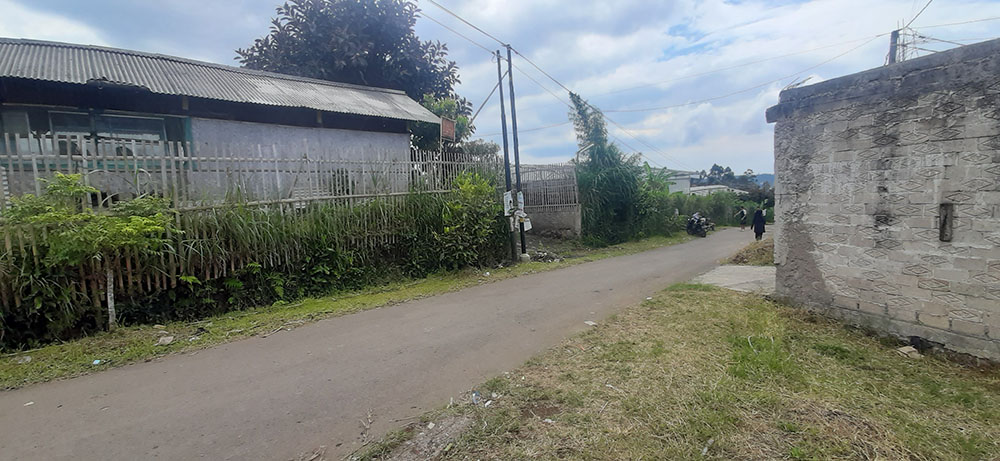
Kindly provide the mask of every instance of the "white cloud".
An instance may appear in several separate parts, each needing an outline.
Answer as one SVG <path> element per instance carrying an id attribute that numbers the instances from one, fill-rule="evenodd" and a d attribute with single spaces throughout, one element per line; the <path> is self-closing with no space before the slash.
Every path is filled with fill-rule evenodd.
<path id="1" fill-rule="evenodd" d="M 656 162 L 707 169 L 713 163 L 726 164 L 736 170 L 770 171 L 772 167 L 772 128 L 764 120 L 764 109 L 776 103 L 780 87 L 812 75 L 811 83 L 880 66 L 887 50 L 888 36 L 876 37 L 900 26 L 916 13 L 912 0 L 847 0 L 797 2 L 702 0 L 683 0 L 666 5 L 649 1 L 491 0 L 461 3 L 456 0 L 445 0 L 452 10 L 511 44 L 554 76 L 602 109 L 659 107 L 713 98 L 753 87 L 757 88 L 705 103 L 655 111 L 631 113 L 607 113 L 635 135 L 680 162 L 671 163 L 616 128 L 608 128 L 623 141 L 645 152 Z M 479 104 L 496 81 L 495 67 L 477 65 L 489 57 L 436 24 L 418 24 L 420 36 L 448 41 L 452 50 L 469 48 L 460 61 L 463 80 L 460 92 Z M 519 127 L 525 129 L 565 122 L 567 108 L 517 73 Z M 984 0 L 954 0 L 947 5 L 932 4 L 915 23 L 915 27 L 1000 15 L 1000 2 Z M 529 149 L 533 158 L 566 160 L 577 150 L 571 128 L 562 126 L 522 134 L 522 152 Z M 997 21 L 926 30 L 938 38 L 988 38 L 998 35 Z M 495 101 L 476 120 L 481 133 L 499 132 L 499 114 Z M 426 12 L 490 46 L 490 40 L 464 26 L 428 3 L 422 5 Z M 520 66 L 562 97 L 564 92 L 515 56 Z M 783 55 L 791 55 L 695 77 L 689 76 Z M 647 85 L 630 91 L 620 90 Z"/>
<path id="2" fill-rule="evenodd" d="M 693 101 L 711 101 L 646 112 L 607 113 L 644 142 L 635 140 L 615 127 L 608 127 L 622 142 L 647 153 L 655 161 L 685 168 L 707 169 L 715 162 L 738 170 L 770 171 L 772 162 L 771 126 L 764 122 L 764 109 L 776 103 L 780 87 L 811 74 L 813 83 L 883 65 L 889 37 L 881 36 L 859 48 L 869 38 L 886 33 L 909 20 L 924 3 L 911 0 L 740 0 L 678 0 L 669 2 L 642 0 L 438 0 L 451 10 L 506 41 L 592 103 L 606 110 L 672 106 Z M 68 18 L 89 17 L 67 12 L 79 6 L 74 0 L 47 0 L 45 9 L 25 1 L 0 0 L 0 35 L 99 44 L 166 53 L 231 64 L 232 49 L 246 45 L 265 32 L 276 1 L 205 2 L 197 0 L 123 3 L 87 23 Z M 416 32 L 421 39 L 444 41 L 461 70 L 459 93 L 478 106 L 496 84 L 496 65 L 489 54 L 431 21 L 419 19 Z M 518 125 L 523 130 L 565 123 L 569 109 L 516 70 Z M 532 161 L 564 161 L 577 151 L 571 125 L 561 125 L 546 129 L 520 132 L 521 156 Z M 931 4 L 913 27 L 1000 16 L 1000 0 L 940 0 Z M 986 39 L 1000 35 L 999 20 L 924 30 L 925 34 L 945 40 Z M 424 15 L 436 18 L 493 50 L 501 46 L 427 2 L 419 2 Z M 474 123 L 482 135 L 501 131 L 496 95 Z M 516 55 L 517 65 L 565 101 L 566 93 Z M 142 26 L 125 30 L 117 25 L 140 13 L 146 19 Z M 942 49 L 953 45 L 927 42 L 920 47 Z M 662 152 L 678 162 L 661 157 L 652 151 Z"/>
<path id="3" fill-rule="evenodd" d="M 108 45 L 98 29 L 84 23 L 53 13 L 36 10 L 24 6 L 9 0 L 0 0 L 0 31 L 0 36 L 14 38 L 26 38 L 96 45 Z"/>

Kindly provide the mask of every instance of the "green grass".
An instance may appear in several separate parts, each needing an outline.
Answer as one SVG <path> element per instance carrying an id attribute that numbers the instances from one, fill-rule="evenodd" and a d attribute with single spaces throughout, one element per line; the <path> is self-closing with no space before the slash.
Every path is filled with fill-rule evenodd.
<path id="1" fill-rule="evenodd" d="M 10 389 L 41 382 L 84 374 L 180 352 L 202 349 L 243 338 L 273 333 L 280 329 L 289 329 L 320 319 L 394 304 L 453 291 L 483 283 L 498 281 L 526 274 L 551 270 L 600 259 L 640 252 L 689 240 L 684 234 L 670 237 L 656 237 L 599 249 L 576 248 L 573 258 L 552 262 L 531 262 L 497 269 L 467 270 L 433 275 L 424 279 L 399 281 L 359 291 L 335 294 L 328 297 L 228 313 L 193 322 L 170 322 L 160 330 L 147 325 L 127 327 L 37 349 L 0 356 L 0 389 Z M 158 337 L 172 335 L 175 342 L 166 346 L 155 346 Z M 31 356 L 30 362 L 18 363 L 23 356 Z M 93 365 L 94 360 L 100 360 L 99 365 Z"/>
<path id="2" fill-rule="evenodd" d="M 968 368 L 933 355 L 913 360 L 896 354 L 894 343 L 756 296 L 700 285 L 681 284 L 536 357 L 520 368 L 488 381 L 479 390 L 503 394 L 488 408 L 463 405 L 424 416 L 426 420 L 463 414 L 477 419 L 441 458 L 446 459 L 845 459 L 988 460 L 1000 457 L 1000 368 Z M 532 412 L 545 407 L 544 418 Z"/>

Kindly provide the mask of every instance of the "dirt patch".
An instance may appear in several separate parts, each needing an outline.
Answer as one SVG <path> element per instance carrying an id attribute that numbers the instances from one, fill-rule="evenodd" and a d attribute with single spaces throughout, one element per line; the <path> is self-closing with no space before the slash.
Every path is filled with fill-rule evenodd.
<path id="1" fill-rule="evenodd" d="M 765 266 L 774 265 L 774 243 L 773 238 L 768 238 L 763 240 L 754 242 L 742 249 L 728 260 L 728 264 Z"/>
<path id="2" fill-rule="evenodd" d="M 521 415 L 523 419 L 535 418 L 543 420 L 557 414 L 561 411 L 559 407 L 550 403 L 543 402 L 539 402 L 521 409 Z"/>
<path id="3" fill-rule="evenodd" d="M 576 239 L 570 239 L 556 238 L 549 236 L 534 235 L 527 239 L 528 247 L 528 253 L 531 257 L 531 261 L 552 262 L 581 256 L 593 250 L 586 247 Z"/>
<path id="4" fill-rule="evenodd" d="M 412 438 L 399 444 L 385 459 L 400 461 L 412 461 L 432 459 L 440 455 L 451 447 L 453 443 L 473 421 L 471 417 L 463 415 L 456 415 L 447 417 L 439 421 L 427 423 L 415 423 L 409 426 L 404 430 L 412 432 Z"/>

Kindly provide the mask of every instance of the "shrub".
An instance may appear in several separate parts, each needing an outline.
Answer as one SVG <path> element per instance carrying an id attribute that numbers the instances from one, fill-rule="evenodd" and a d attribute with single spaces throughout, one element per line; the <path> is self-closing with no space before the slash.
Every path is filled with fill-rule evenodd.
<path id="1" fill-rule="evenodd" d="M 80 184 L 80 175 L 55 174 L 40 196 L 29 194 L 12 199 L 10 208 L 2 214 L 4 234 L 28 233 L 31 257 L 4 255 L 7 283 L 23 300 L 21 308 L 13 308 L 6 298 L 0 314 L 0 346 L 9 342 L 20 343 L 58 339 L 77 332 L 86 332 L 107 324 L 108 319 L 95 309 L 85 290 L 77 286 L 86 282 L 74 277 L 83 265 L 102 260 L 114 261 L 125 252 L 140 257 L 160 254 L 169 248 L 168 232 L 178 232 L 173 226 L 173 220 L 164 200 L 151 197 L 139 198 L 126 204 L 118 204 L 109 211 L 97 211 L 83 204 L 96 189 Z"/>
<path id="2" fill-rule="evenodd" d="M 366 286 L 392 275 L 422 276 L 439 270 L 493 264 L 503 257 L 506 231 L 496 186 L 486 174 L 466 173 L 456 178 L 453 192 L 437 194 L 415 192 L 397 200 L 380 198 L 352 203 L 315 202 L 303 207 L 250 207 L 238 205 L 174 214 L 166 200 L 147 196 L 119 203 L 109 210 L 94 210 L 85 205 L 87 196 L 96 191 L 80 183 L 79 175 L 56 175 L 39 198 L 29 194 L 15 199 L 2 216 L 5 236 L 21 231 L 31 234 L 35 253 L 16 250 L 0 259 L 0 284 L 15 290 L 23 302 L 17 307 L 6 296 L 0 314 L 0 349 L 24 347 L 86 334 L 108 324 L 92 289 L 104 274 L 92 260 L 131 274 L 137 280 L 165 280 L 169 271 L 175 282 L 152 285 L 126 281 L 126 290 L 115 290 L 119 320 L 124 324 L 198 318 L 223 312 Z"/>

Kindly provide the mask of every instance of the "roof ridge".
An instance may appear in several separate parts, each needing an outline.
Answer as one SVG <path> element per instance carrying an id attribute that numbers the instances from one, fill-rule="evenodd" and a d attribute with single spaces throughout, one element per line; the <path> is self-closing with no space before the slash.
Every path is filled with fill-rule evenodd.
<path id="1" fill-rule="evenodd" d="M 258 70 L 232 66 L 170 55 L 96 45 L 89 45 L 33 39 L 0 37 L 0 44 L 6 43 L 11 44 L 27 44 L 41 46 L 89 50 L 167 60 L 203 67 L 208 67 L 230 72 L 309 83 L 313 83 L 328 86 L 398 94 L 405 94 L 403 90 L 353 84 Z"/>

